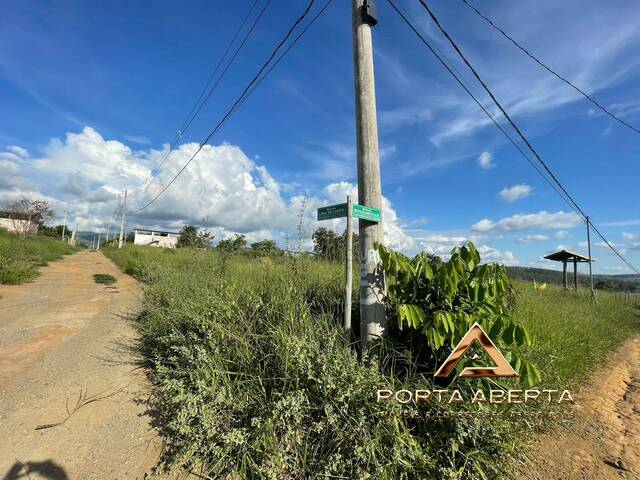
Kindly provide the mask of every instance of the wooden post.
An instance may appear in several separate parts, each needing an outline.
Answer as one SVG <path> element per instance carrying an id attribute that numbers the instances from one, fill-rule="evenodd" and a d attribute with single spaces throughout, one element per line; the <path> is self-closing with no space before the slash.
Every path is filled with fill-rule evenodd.
<path id="1" fill-rule="evenodd" d="M 577 259 L 578 258 L 574 257 L 574 286 L 576 293 L 578 290 L 578 284 L 577 265 Z"/>
<path id="2" fill-rule="evenodd" d="M 564 259 L 563 260 L 563 284 L 564 290 L 567 290 L 568 288 L 567 275 L 567 262 L 566 258 Z"/>
<path id="3" fill-rule="evenodd" d="M 352 212 L 352 198 L 349 194 L 347 197 L 347 219 L 345 249 L 345 291 L 344 314 L 344 328 L 346 337 L 348 342 L 351 343 L 351 320 L 352 298 L 352 277 L 353 273 L 352 242 L 352 233 L 353 229 L 352 225 L 353 221 Z"/>

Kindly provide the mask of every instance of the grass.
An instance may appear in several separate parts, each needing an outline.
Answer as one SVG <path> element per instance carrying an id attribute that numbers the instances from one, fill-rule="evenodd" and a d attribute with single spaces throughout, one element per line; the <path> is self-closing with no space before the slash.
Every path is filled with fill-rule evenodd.
<path id="1" fill-rule="evenodd" d="M 566 292 L 559 286 L 549 285 L 547 289 L 542 291 L 535 291 L 531 283 L 523 282 L 516 282 L 517 296 L 517 305 L 513 315 L 527 326 L 534 342 L 527 353 L 528 358 L 542 369 L 544 385 L 576 387 L 584 380 L 594 366 L 595 367 L 625 339 L 640 332 L 640 310 L 636 306 L 622 302 L 614 293 L 598 291 L 598 305 L 593 305 L 587 289 L 578 290 L 578 295 L 574 292 Z"/>
<path id="2" fill-rule="evenodd" d="M 31 280 L 37 276 L 39 267 L 47 265 L 48 262 L 57 260 L 68 254 L 74 253 L 77 249 L 57 239 L 40 235 L 30 236 L 23 240 L 16 235 L 0 228 L 0 284 L 19 284 Z"/>
<path id="3" fill-rule="evenodd" d="M 138 320 L 142 350 L 155 391 L 151 407 L 155 424 L 166 441 L 162 466 L 180 465 L 207 478 L 243 479 L 248 478 L 366 478 L 387 479 L 416 478 L 467 479 L 498 478 L 505 475 L 505 465 L 517 455 L 518 438 L 532 425 L 494 419 L 489 422 L 473 418 L 434 420 L 419 423 L 397 416 L 397 405 L 375 403 L 376 389 L 431 388 L 431 380 L 412 371 L 400 377 L 387 364 L 403 361 L 384 351 L 367 351 L 357 357 L 344 339 L 340 327 L 343 268 L 339 265 L 306 259 L 279 258 L 267 263 L 245 257 L 186 250 L 167 250 L 128 246 L 121 250 L 104 249 L 122 270 L 146 283 L 143 310 Z M 544 388 L 579 385 L 589 371 L 625 337 L 638 332 L 637 309 L 617 302 L 612 295 L 602 294 L 595 308 L 585 295 L 573 296 L 553 287 L 537 293 L 529 283 L 517 282 L 514 316 L 529 328 L 534 345 L 522 353 L 542 370 Z"/>
<path id="4" fill-rule="evenodd" d="M 116 283 L 117 279 L 113 276 L 108 274 L 94 274 L 93 276 L 95 284 L 111 285 L 115 283 Z"/>

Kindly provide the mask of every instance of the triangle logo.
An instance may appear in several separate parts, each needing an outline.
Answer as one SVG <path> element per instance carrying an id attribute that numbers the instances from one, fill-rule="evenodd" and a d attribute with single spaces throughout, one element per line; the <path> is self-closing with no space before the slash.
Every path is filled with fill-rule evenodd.
<path id="1" fill-rule="evenodd" d="M 468 377 L 472 378 L 487 377 L 518 377 L 518 375 L 479 324 L 476 322 L 469 330 L 456 346 L 449 356 L 436 372 L 434 377 L 447 377 L 453 372 L 460 361 L 475 341 L 478 342 L 483 349 L 495 364 L 495 367 L 465 367 L 458 377 Z"/>

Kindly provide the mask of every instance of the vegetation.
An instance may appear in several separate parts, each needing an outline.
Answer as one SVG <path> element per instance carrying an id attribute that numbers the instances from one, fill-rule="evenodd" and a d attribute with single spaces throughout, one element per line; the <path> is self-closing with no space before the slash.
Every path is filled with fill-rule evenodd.
<path id="1" fill-rule="evenodd" d="M 506 269 L 511 278 L 528 281 L 535 281 L 539 283 L 549 283 L 562 284 L 562 271 L 528 267 L 510 266 Z M 640 292 L 640 276 L 636 275 L 623 275 L 619 276 L 609 275 L 594 275 L 594 287 L 599 290 Z M 589 275 L 578 273 L 578 280 L 579 286 L 583 288 L 590 285 Z M 572 265 L 569 265 L 569 282 L 573 283 Z M 580 264 L 584 266 L 578 268 L 585 268 L 584 264 Z"/>
<path id="2" fill-rule="evenodd" d="M 19 284 L 35 278 L 38 274 L 38 267 L 46 265 L 50 261 L 58 260 L 64 255 L 73 253 L 76 249 L 58 239 L 40 235 L 27 236 L 23 239 L 13 233 L 0 229 L 0 284 Z"/>
<path id="3" fill-rule="evenodd" d="M 94 274 L 93 276 L 95 284 L 111 285 L 115 283 L 116 283 L 117 279 L 113 276 L 109 274 Z"/>
<path id="4" fill-rule="evenodd" d="M 216 249 L 221 252 L 231 254 L 244 252 L 246 248 L 247 244 L 245 235 L 240 234 L 236 234 L 233 238 L 227 239 L 222 240 L 217 244 Z"/>
<path id="5" fill-rule="evenodd" d="M 212 240 L 210 232 L 206 229 L 199 231 L 197 227 L 193 225 L 185 225 L 181 231 L 176 246 L 179 248 L 191 248 L 208 249 Z"/>
<path id="6" fill-rule="evenodd" d="M 3 213 L 12 219 L 13 229 L 20 238 L 24 239 L 29 235 L 35 231 L 34 227 L 38 225 L 44 225 L 54 216 L 54 212 L 50 207 L 49 202 L 45 200 L 30 199 L 23 197 L 17 200 L 4 202 L 2 206 Z"/>
<path id="7" fill-rule="evenodd" d="M 256 255 L 261 256 L 274 256 L 281 255 L 282 252 L 277 245 L 275 241 L 266 239 L 261 241 L 252 243 L 251 246 L 250 251 Z"/>
<path id="8" fill-rule="evenodd" d="M 490 422 L 468 417 L 416 421 L 399 415 L 397 404 L 375 402 L 377 389 L 432 388 L 432 373 L 413 356 L 403 333 L 357 354 L 344 338 L 340 326 L 343 268 L 337 263 L 281 256 L 266 264 L 248 256 L 184 250 L 174 251 L 128 246 L 121 250 L 109 249 L 104 251 L 126 272 L 146 283 L 144 307 L 138 321 L 144 355 L 156 391 L 150 411 L 157 415 L 156 422 L 167 442 L 162 465 L 181 465 L 209 478 L 431 478 L 454 479 L 499 478 L 513 455 L 516 436 L 532 427 L 531 421 L 494 419 Z M 459 251 L 460 260 L 440 264 L 436 259 L 420 259 L 421 269 L 432 268 L 432 284 L 419 296 L 424 318 L 398 313 L 399 324 L 424 333 L 424 325 L 435 325 L 436 312 L 443 311 L 450 330 L 456 332 L 459 312 L 482 320 L 484 306 L 498 304 L 489 322 L 502 318 L 504 332 L 513 324 L 513 336 L 528 335 L 532 341 L 510 342 L 514 354 L 539 367 L 545 388 L 580 382 L 586 372 L 620 340 L 639 328 L 632 306 L 615 304 L 612 296 L 601 294 L 599 307 L 593 307 L 587 297 L 566 294 L 555 287 L 536 292 L 528 283 L 516 283 L 511 289 L 500 267 L 478 267 L 475 253 Z M 442 328 L 429 335 L 431 343 L 445 349 L 457 333 L 448 333 L 442 319 Z M 470 286 L 475 278 L 480 288 L 501 289 L 477 304 Z M 395 292 L 396 312 L 401 312 L 408 291 L 398 287 Z M 454 269 L 462 275 L 455 295 L 448 284 Z M 413 270 L 414 280 L 428 275 Z M 443 411 L 454 407 L 432 406 Z M 455 321 L 452 329 L 446 313 Z M 437 301 L 427 304 L 429 294 Z M 469 381 L 455 387 L 468 388 Z"/>
<path id="9" fill-rule="evenodd" d="M 324 227 L 320 227 L 313 233 L 312 238 L 314 246 L 314 251 L 318 257 L 328 261 L 344 261 L 346 248 L 346 232 L 340 235 Z M 353 233 L 352 242 L 353 256 L 354 260 L 359 258 L 359 238 L 357 234 Z"/>
<path id="10" fill-rule="evenodd" d="M 503 350 L 508 352 L 507 358 L 525 386 L 531 387 L 540 381 L 540 371 L 531 363 L 526 361 L 512 346 L 529 346 L 531 342 L 527 329 L 508 315 L 512 302 L 512 286 L 504 266 L 496 264 L 480 264 L 480 254 L 470 241 L 466 246 L 454 249 L 449 260 L 445 262 L 435 262 L 425 253 L 420 253 L 410 260 L 402 254 L 379 246 L 387 283 L 387 310 L 391 319 L 395 318 L 396 328 L 404 334 L 400 337 L 422 364 L 426 364 L 431 371 L 448 356 L 451 350 L 462 338 L 474 323 L 478 323 Z M 459 368 L 465 368 L 464 362 Z"/>

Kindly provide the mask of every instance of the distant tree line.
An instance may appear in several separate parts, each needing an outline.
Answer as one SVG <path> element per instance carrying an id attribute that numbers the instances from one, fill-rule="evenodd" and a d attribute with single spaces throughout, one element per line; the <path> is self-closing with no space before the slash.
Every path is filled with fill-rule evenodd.
<path id="1" fill-rule="evenodd" d="M 527 267 L 509 266 L 507 270 L 511 278 L 527 281 L 535 281 L 539 283 L 550 283 L 561 284 L 563 280 L 561 271 Z M 640 292 L 640 278 L 621 279 L 608 276 L 594 275 L 594 288 L 601 290 L 623 291 Z M 589 286 L 589 276 L 584 274 L 578 274 L 578 280 L 579 286 L 585 287 Z M 569 284 L 573 285 L 573 273 L 571 269 L 567 272 Z"/>

